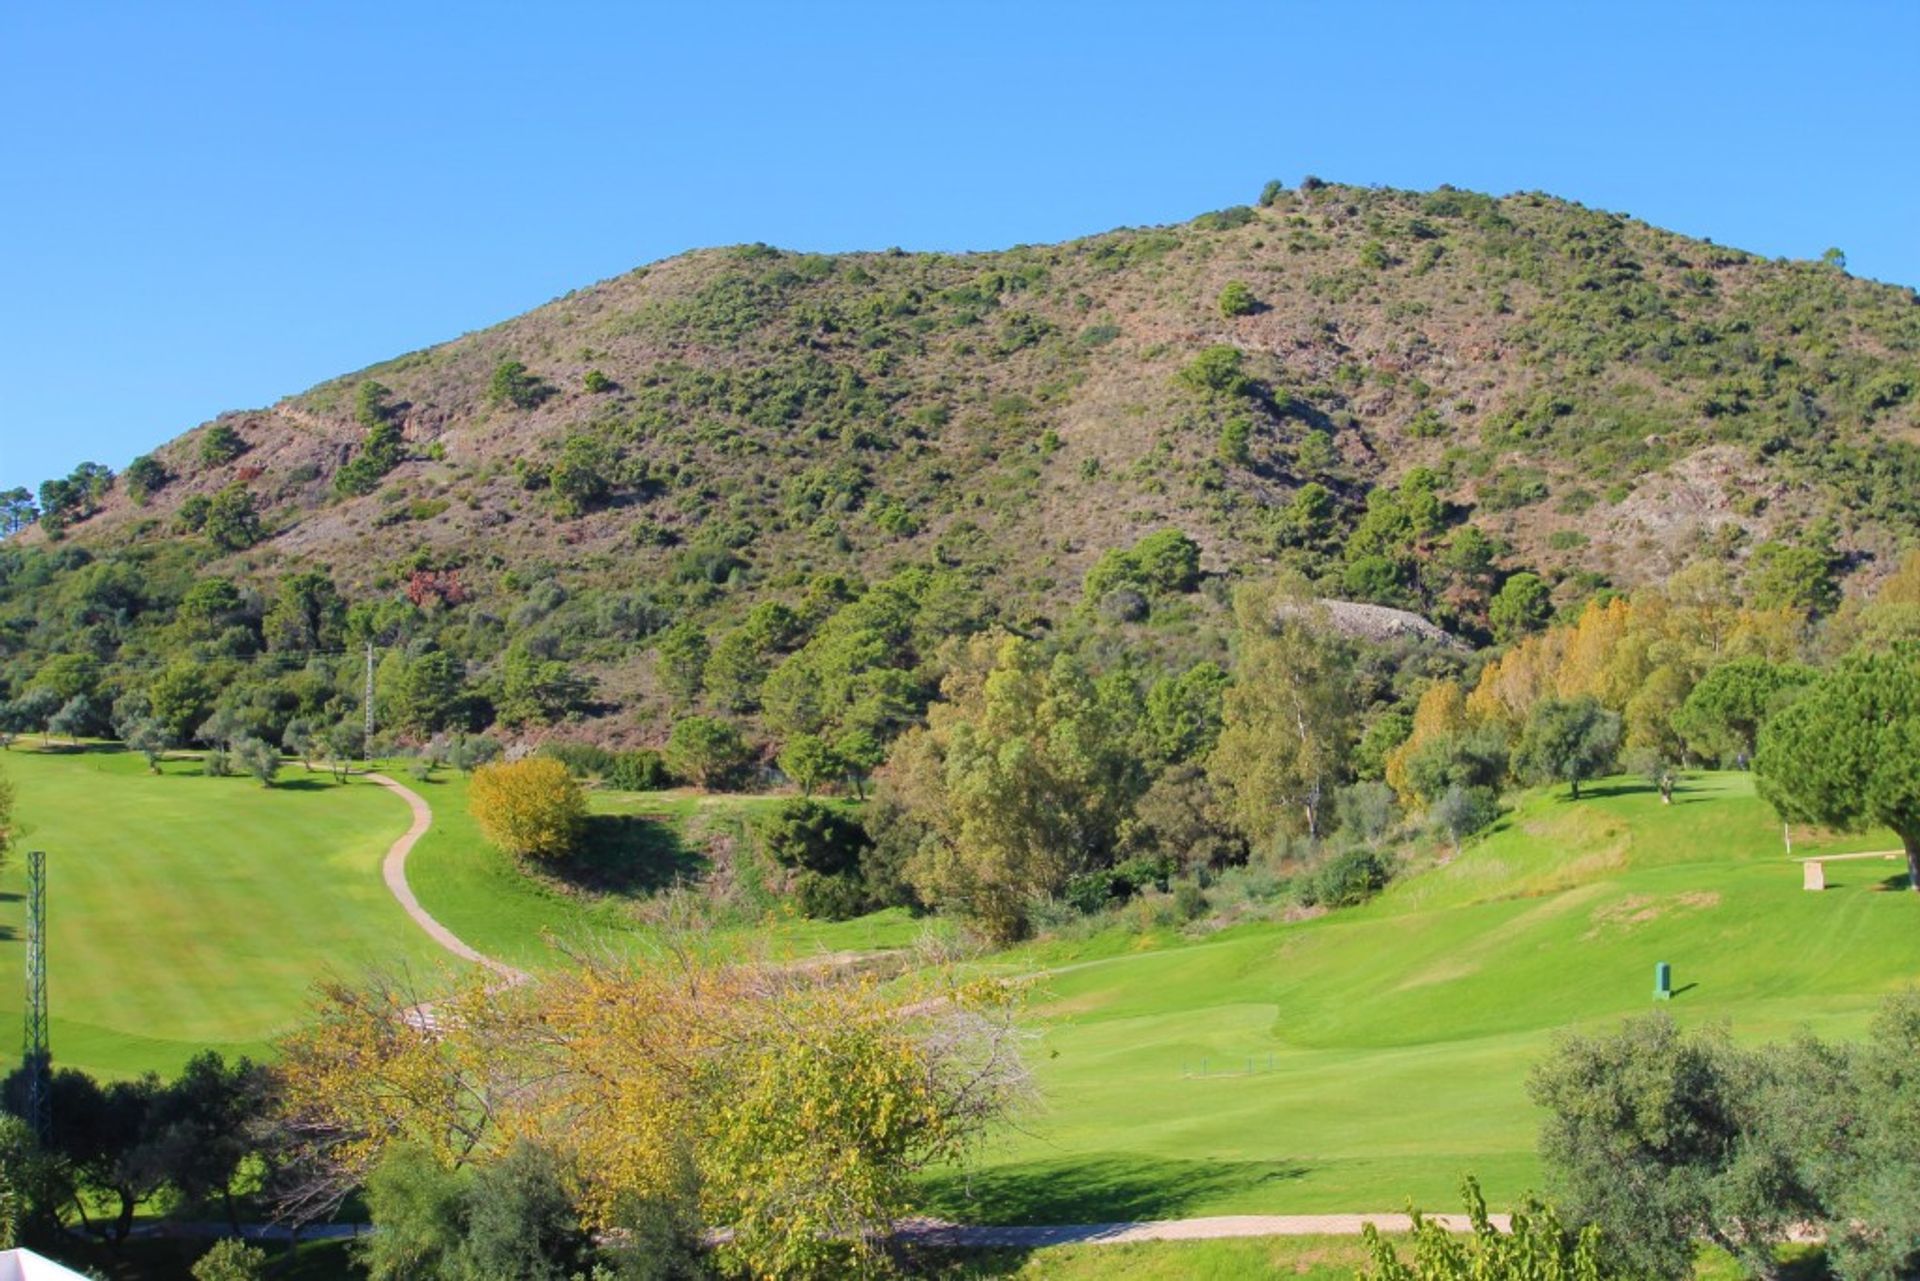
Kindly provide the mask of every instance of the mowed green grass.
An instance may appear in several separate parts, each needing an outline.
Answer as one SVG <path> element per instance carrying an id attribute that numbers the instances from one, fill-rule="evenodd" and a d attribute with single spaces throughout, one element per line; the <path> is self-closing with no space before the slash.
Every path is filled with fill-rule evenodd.
<path id="1" fill-rule="evenodd" d="M 1525 1095 L 1525 1078 L 1562 1027 L 1602 1028 L 1650 1007 L 1655 962 L 1672 962 L 1678 994 L 1669 1008 L 1685 1024 L 1725 1023 L 1740 1038 L 1781 1037 L 1803 1027 L 1828 1035 L 1856 1035 L 1884 995 L 1920 978 L 1920 897 L 1902 891 L 1904 864 L 1877 860 L 1830 863 L 1828 892 L 1810 895 L 1782 848 L 1780 827 L 1743 774 L 1698 777 L 1666 808 L 1651 791 L 1617 779 L 1576 804 L 1560 793 L 1530 795 L 1498 829 L 1451 864 L 1406 878 L 1369 906 L 1299 923 L 1240 926 L 1199 941 L 1109 934 L 1080 945 L 1037 946 L 1008 960 L 1040 969 L 1035 1063 L 1045 1102 L 1033 1117 L 992 1145 L 968 1178 L 938 1181 L 940 1209 L 973 1222 L 1062 1222 L 1225 1213 L 1347 1211 L 1456 1207 L 1460 1176 L 1475 1172 L 1497 1205 L 1540 1184 L 1534 1148 L 1538 1117 Z M 1797 832 L 1795 853 L 1888 847 L 1885 834 L 1841 841 Z"/>
<path id="2" fill-rule="evenodd" d="M 42 848 L 48 855 L 48 947 L 52 1050 L 57 1064 L 108 1076 L 174 1070 L 202 1048 L 261 1057 L 274 1039 L 299 1023 L 314 980 L 331 971 L 350 977 L 373 965 L 444 966 L 453 959 L 433 946 L 387 893 L 378 870 L 387 847 L 407 829 L 410 816 L 402 800 L 362 780 L 343 784 L 292 767 L 271 790 L 248 778 L 203 778 L 197 761 L 168 761 L 161 777 L 151 776 L 139 756 L 104 750 L 52 754 L 17 744 L 0 762 L 17 793 L 15 850 L 0 870 L 0 1024 L 17 1029 L 23 1007 L 25 850 Z"/>
<path id="3" fill-rule="evenodd" d="M 513 859 L 487 844 L 468 810 L 468 780 L 456 772 L 442 771 L 430 782 L 416 782 L 397 770 L 393 775 L 426 798 L 434 813 L 433 826 L 414 848 L 408 863 L 409 883 L 425 909 L 467 943 L 486 954 L 534 971 L 565 961 L 554 945 L 633 946 L 643 944 L 651 932 L 638 910 L 648 893 L 582 893 L 527 874 Z M 641 857 L 697 873 L 706 865 L 691 849 L 690 829 L 704 818 L 753 820 L 784 803 L 787 797 L 706 795 L 686 791 L 631 793 L 596 790 L 589 793 L 589 808 L 594 815 L 643 819 L 652 832 Z M 900 948 L 911 944 L 928 924 L 898 909 L 843 922 L 808 921 L 787 911 L 733 932 L 787 955 Z"/>

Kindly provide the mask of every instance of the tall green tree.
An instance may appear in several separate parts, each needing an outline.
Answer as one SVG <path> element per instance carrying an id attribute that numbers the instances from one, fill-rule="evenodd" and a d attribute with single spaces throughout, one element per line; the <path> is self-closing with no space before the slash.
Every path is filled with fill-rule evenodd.
<path id="1" fill-rule="evenodd" d="M 235 551 L 253 546 L 265 537 L 265 530 L 252 495 L 242 483 L 236 482 L 218 491 L 212 496 L 201 528 L 210 540 L 222 550 Z"/>
<path id="2" fill-rule="evenodd" d="M 1307 617 L 1273 623 L 1269 597 L 1254 591 L 1238 602 L 1237 659 L 1233 683 L 1223 698 L 1223 724 L 1209 762 L 1209 773 L 1230 797 L 1236 821 L 1253 841 L 1265 844 L 1288 829 L 1304 831 L 1311 840 L 1322 834 L 1334 790 L 1343 779 L 1357 730 L 1349 669 L 1341 643 Z"/>
<path id="3" fill-rule="evenodd" d="M 1685 740 L 1688 750 L 1696 756 L 1714 762 L 1752 758 L 1763 723 L 1814 676 L 1811 670 L 1795 664 L 1774 663 L 1758 657 L 1741 657 L 1711 670 L 1697 683 L 1671 718 L 1674 730 Z"/>
<path id="4" fill-rule="evenodd" d="M 1793 1225 L 1817 1214 L 1818 1203 L 1795 1174 L 1793 1156 L 1767 1129 L 1766 1101 L 1774 1083 L 1770 1062 L 1732 1046 L 1722 1031 L 1685 1033 L 1663 1013 L 1630 1021 L 1611 1034 L 1565 1037 L 1530 1077 L 1529 1093 L 1546 1112 L 1539 1149 L 1571 1215 L 1598 1224 L 1637 1270 L 1657 1278 L 1690 1278 L 1696 1242 L 1709 1239 L 1769 1276 L 1775 1266 L 1771 1251 Z"/>
<path id="5" fill-rule="evenodd" d="M 1115 686 L 1099 687 L 1071 655 L 1048 656 L 1039 643 L 998 633 L 984 633 L 971 639 L 942 686 L 942 698 L 929 709 L 927 728 L 903 735 L 890 761 L 887 787 L 926 833 L 906 872 L 922 897 L 968 916 L 997 938 L 1014 938 L 1024 930 L 1029 902 L 1060 891 L 1075 873 L 1112 862 L 1122 826 L 1146 780 L 1131 744 L 1135 710 Z"/>
<path id="6" fill-rule="evenodd" d="M 1589 695 L 1570 700 L 1546 699 L 1536 705 L 1512 750 L 1512 770 L 1517 777 L 1533 783 L 1566 782 L 1573 800 L 1579 799 L 1581 783 L 1610 769 L 1617 757 L 1622 736 L 1622 719 Z"/>
<path id="7" fill-rule="evenodd" d="M 1853 831 L 1876 825 L 1892 829 L 1906 852 L 1910 888 L 1920 892 L 1920 646 L 1906 644 L 1891 652 L 1847 658 L 1806 687 L 1799 699 L 1770 719 L 1761 731 L 1755 763 L 1759 793 L 1785 818 Z"/>

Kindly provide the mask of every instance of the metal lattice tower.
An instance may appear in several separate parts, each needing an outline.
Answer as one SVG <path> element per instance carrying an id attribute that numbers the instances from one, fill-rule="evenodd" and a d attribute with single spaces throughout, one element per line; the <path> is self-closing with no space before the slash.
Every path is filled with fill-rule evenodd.
<path id="1" fill-rule="evenodd" d="M 50 1133 L 50 1054 L 47 1003 L 45 937 L 45 852 L 32 850 L 27 856 L 28 877 L 26 935 L 26 1001 L 24 1039 L 24 1063 L 27 1073 L 26 1121 L 44 1141 Z"/>
<path id="2" fill-rule="evenodd" d="M 365 669 L 365 690 L 363 700 L 364 723 L 363 734 L 363 755 L 371 768 L 374 731 L 374 647 L 371 641 L 366 644 Z"/>

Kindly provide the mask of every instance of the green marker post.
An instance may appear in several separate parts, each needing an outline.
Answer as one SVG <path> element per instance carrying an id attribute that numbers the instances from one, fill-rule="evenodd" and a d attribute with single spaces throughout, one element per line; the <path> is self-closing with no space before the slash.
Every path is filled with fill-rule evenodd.
<path id="1" fill-rule="evenodd" d="M 1672 996 L 1671 967 L 1668 962 L 1663 961 L 1656 964 L 1655 973 L 1655 987 L 1653 995 L 1656 1000 L 1671 1000 Z"/>

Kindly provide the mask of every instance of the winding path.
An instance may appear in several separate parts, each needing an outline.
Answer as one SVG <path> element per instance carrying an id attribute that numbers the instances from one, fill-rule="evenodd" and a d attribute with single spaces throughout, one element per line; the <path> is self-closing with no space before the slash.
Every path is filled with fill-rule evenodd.
<path id="1" fill-rule="evenodd" d="M 1252 1237 L 1358 1236 L 1369 1222 L 1385 1233 L 1405 1233 L 1412 1229 L 1411 1217 L 1404 1213 L 1375 1214 L 1246 1215 L 1055 1226 L 981 1226 L 923 1222 L 900 1225 L 898 1236 L 924 1244 L 980 1248 L 1036 1248 L 1073 1244 L 1114 1244 Z M 1470 1232 L 1472 1223 L 1462 1213 L 1425 1216 L 1453 1233 Z M 1510 1215 L 1489 1215 L 1492 1226 L 1503 1232 L 1512 1230 Z"/>
<path id="2" fill-rule="evenodd" d="M 402 798 L 410 808 L 413 817 L 409 829 L 390 846 L 382 865 L 383 878 L 390 892 L 419 927 L 442 948 L 465 960 L 484 966 L 508 982 L 517 984 L 529 981 L 530 976 L 525 972 L 481 953 L 464 942 L 423 908 L 407 882 L 405 871 L 407 857 L 419 838 L 427 832 L 432 822 L 431 809 L 420 795 L 385 774 L 371 773 L 364 777 Z"/>
<path id="3" fill-rule="evenodd" d="M 1369 1222 L 1384 1232 L 1397 1233 L 1411 1230 L 1410 1216 L 1400 1213 L 1378 1214 L 1248 1215 L 1052 1226 L 999 1226 L 959 1225 L 929 1220 L 902 1223 L 897 1230 L 900 1237 L 926 1244 L 978 1248 L 1034 1248 L 1071 1244 L 1105 1244 L 1279 1236 L 1357 1236 Z M 528 973 L 479 953 L 422 908 L 405 877 L 406 860 L 414 845 L 430 828 L 433 813 L 418 793 L 382 773 L 370 773 L 364 777 L 404 799 L 413 814 L 410 828 L 390 846 L 381 867 L 387 887 L 412 920 L 442 948 L 463 959 L 488 968 L 510 984 L 530 981 Z M 304 1238 L 357 1235 L 362 1229 L 349 1225 L 330 1225 L 301 1232 Z M 1428 1216 L 1454 1233 L 1471 1229 L 1464 1215 Z M 246 1225 L 245 1235 L 265 1237 L 285 1230 L 265 1225 Z M 1503 1232 L 1510 1229 L 1509 1215 L 1491 1215 L 1492 1224 Z M 191 1225 L 213 1228 L 215 1236 L 226 1231 L 225 1225 Z"/>

